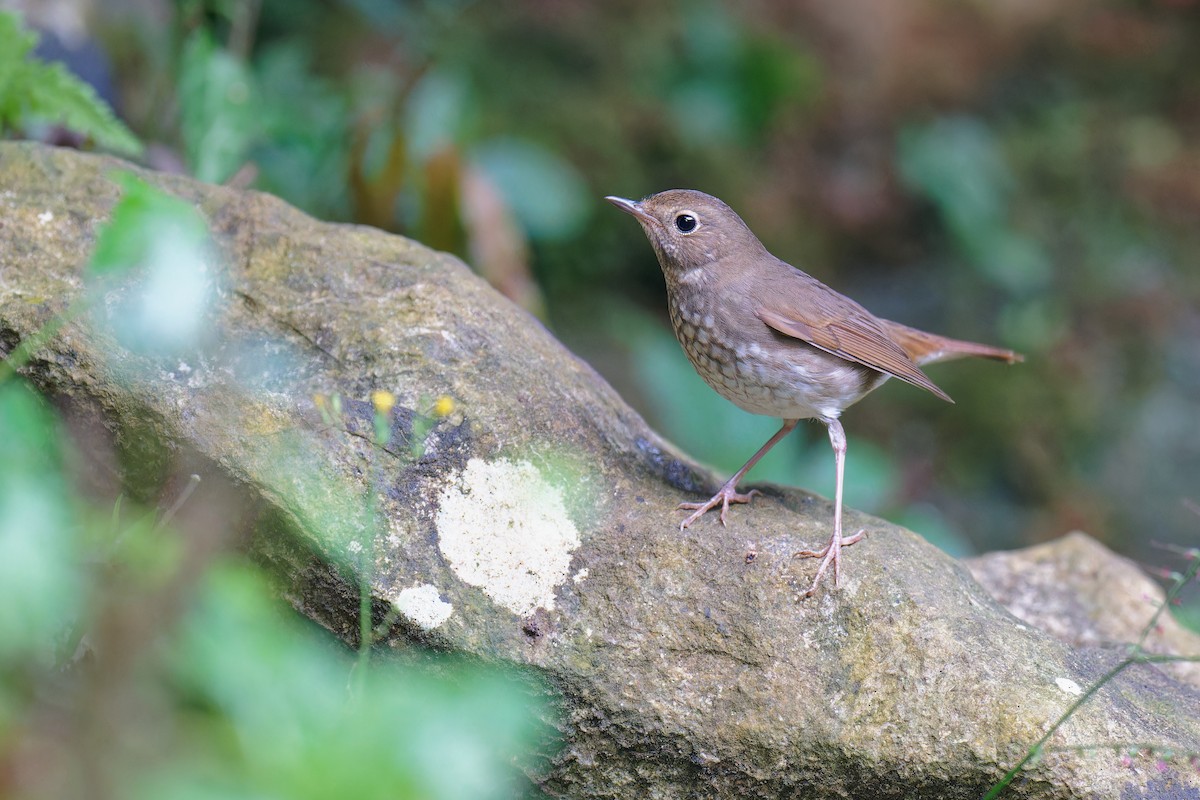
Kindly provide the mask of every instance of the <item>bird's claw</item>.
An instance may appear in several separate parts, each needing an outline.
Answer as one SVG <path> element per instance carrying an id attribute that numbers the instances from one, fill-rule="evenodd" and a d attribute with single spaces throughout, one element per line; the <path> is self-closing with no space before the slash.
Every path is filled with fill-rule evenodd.
<path id="1" fill-rule="evenodd" d="M 691 510 L 695 511 L 680 523 L 680 530 L 684 530 L 710 510 L 721 504 L 720 519 L 722 526 L 726 525 L 726 515 L 730 503 L 748 503 L 753 497 L 763 494 L 759 490 L 753 489 L 745 493 L 738 493 L 735 487 L 727 484 L 705 503 L 687 502 L 681 503 L 677 506 L 677 510 Z"/>
<path id="2" fill-rule="evenodd" d="M 864 531 L 860 530 L 852 536 L 844 537 L 835 532 L 826 546 L 818 551 L 804 550 L 794 553 L 792 557 L 817 558 L 822 559 L 812 584 L 802 597 L 810 597 L 814 595 L 831 562 L 834 568 L 834 574 L 835 588 L 840 587 L 840 570 L 841 548 L 856 543 L 863 537 Z"/>

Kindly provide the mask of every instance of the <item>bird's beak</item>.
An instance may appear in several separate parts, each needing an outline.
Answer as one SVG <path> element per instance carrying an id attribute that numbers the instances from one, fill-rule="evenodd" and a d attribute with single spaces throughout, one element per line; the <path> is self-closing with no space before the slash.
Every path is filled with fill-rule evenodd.
<path id="1" fill-rule="evenodd" d="M 643 223 L 662 227 L 660 221 L 648 213 L 643 209 L 640 203 L 623 198 L 614 196 L 606 196 L 605 199 L 623 211 L 633 216 Z"/>

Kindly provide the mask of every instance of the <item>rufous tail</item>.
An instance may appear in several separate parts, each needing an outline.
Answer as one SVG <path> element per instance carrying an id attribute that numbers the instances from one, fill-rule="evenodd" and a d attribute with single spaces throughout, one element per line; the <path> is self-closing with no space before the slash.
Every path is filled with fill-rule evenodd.
<path id="1" fill-rule="evenodd" d="M 1011 364 L 1023 361 L 1023 356 L 1011 350 L 936 335 L 887 320 L 881 320 L 885 331 L 905 352 L 914 363 L 920 365 L 966 357 L 979 357 L 1004 361 Z"/>

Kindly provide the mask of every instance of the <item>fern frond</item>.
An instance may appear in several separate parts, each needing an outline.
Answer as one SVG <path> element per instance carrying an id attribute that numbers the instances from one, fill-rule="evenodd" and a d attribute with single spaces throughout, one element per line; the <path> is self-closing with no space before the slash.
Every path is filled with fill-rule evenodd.
<path id="1" fill-rule="evenodd" d="M 89 85 L 67 71 L 61 64 L 44 62 L 28 55 L 37 42 L 37 36 L 24 28 L 15 14 L 0 11 L 0 131 L 24 130 L 32 120 L 56 124 L 93 139 L 100 147 L 127 154 L 138 154 L 142 148 L 140 141 L 113 113 Z"/>

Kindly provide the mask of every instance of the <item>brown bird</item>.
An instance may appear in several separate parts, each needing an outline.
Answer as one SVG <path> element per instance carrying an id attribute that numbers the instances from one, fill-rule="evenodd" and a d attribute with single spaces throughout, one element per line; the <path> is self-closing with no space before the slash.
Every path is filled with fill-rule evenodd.
<path id="1" fill-rule="evenodd" d="M 1014 363 L 1023 358 L 1010 350 L 946 338 L 876 317 L 859 304 L 771 254 L 737 214 L 719 199 L 695 190 L 667 190 L 637 202 L 610 195 L 606 199 L 638 220 L 654 248 L 665 277 L 670 316 L 676 335 L 697 372 L 717 392 L 748 412 L 782 418 L 783 426 L 705 503 L 682 503 L 678 508 L 694 511 L 679 526 L 685 528 L 719 505 L 722 525 L 730 503 L 748 503 L 757 492 L 737 493 L 737 482 L 802 419 L 816 419 L 826 425 L 835 455 L 836 479 L 833 535 L 820 551 L 801 550 L 796 556 L 822 558 L 807 596 L 812 596 L 831 563 L 839 587 L 841 548 L 859 541 L 863 532 L 842 536 L 842 503 L 846 441 L 840 414 L 892 376 L 954 402 L 920 370 L 919 365 L 971 355 Z"/>

